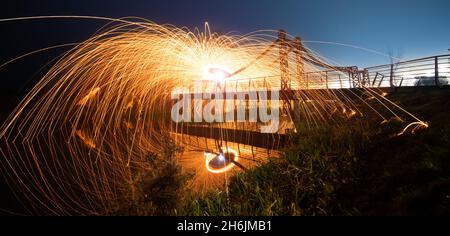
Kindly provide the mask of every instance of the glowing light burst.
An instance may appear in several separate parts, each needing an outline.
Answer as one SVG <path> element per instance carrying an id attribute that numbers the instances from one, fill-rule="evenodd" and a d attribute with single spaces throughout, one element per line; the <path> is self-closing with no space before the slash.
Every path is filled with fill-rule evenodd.
<path id="1" fill-rule="evenodd" d="M 276 38 L 273 31 L 261 32 L 244 36 L 238 35 L 220 35 L 211 33 L 207 24 L 204 32 L 190 30 L 169 25 L 160 25 L 143 20 L 135 22 L 121 19 L 115 20 L 93 37 L 77 45 L 60 58 L 16 108 L 0 129 L 0 137 L 4 144 L 0 150 L 4 157 L 2 164 L 11 182 L 26 200 L 33 203 L 30 210 L 45 211 L 51 214 L 107 214 L 113 211 L 122 195 L 134 195 L 135 174 L 140 171 L 152 171 L 148 158 L 155 153 L 160 159 L 172 143 L 189 148 L 189 143 L 177 136 L 171 121 L 170 111 L 172 105 L 171 92 L 180 87 L 190 87 L 194 81 L 203 79 L 221 82 L 253 78 L 265 78 L 264 88 L 280 87 L 279 51 L 265 52 L 273 43 Z M 350 98 L 338 98 L 339 92 L 318 90 L 300 95 L 305 104 L 311 104 L 310 108 L 303 111 L 311 124 L 328 120 L 327 116 L 334 111 L 344 117 L 361 114 Z M 234 163 L 230 163 L 224 168 L 219 170 L 210 168 L 210 163 L 214 156 L 206 156 L 206 166 L 210 172 L 225 172 L 233 168 Z M 384 97 L 376 91 L 368 90 L 371 95 L 382 101 Z M 301 82 L 293 81 L 293 89 L 303 89 Z M 234 160 L 238 162 L 238 152 L 228 149 Z M 314 66 L 305 64 L 305 71 L 318 71 Z M 298 77 L 298 72 L 294 66 L 287 72 Z M 289 63 L 295 64 L 295 57 L 289 57 Z M 414 117 L 414 124 L 424 124 Z M 373 111 L 386 120 L 378 111 Z"/>
<path id="2" fill-rule="evenodd" d="M 218 154 L 214 153 L 204 153 L 205 159 L 205 165 L 208 171 L 212 173 L 223 173 L 231 170 L 235 165 L 234 163 L 239 161 L 238 160 L 239 157 L 238 152 L 230 148 L 228 148 L 223 151 L 223 152 Z"/>
<path id="3" fill-rule="evenodd" d="M 221 82 L 225 82 L 231 75 L 229 71 L 230 70 L 223 67 L 224 66 L 214 65 L 208 65 L 210 66 L 205 66 L 203 78 L 206 80 L 215 81 L 220 83 Z"/>

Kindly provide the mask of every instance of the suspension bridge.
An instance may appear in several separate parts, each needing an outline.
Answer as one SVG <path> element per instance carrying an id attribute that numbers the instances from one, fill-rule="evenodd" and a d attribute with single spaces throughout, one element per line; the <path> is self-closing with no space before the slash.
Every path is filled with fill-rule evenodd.
<path id="1" fill-rule="evenodd" d="M 245 115 L 249 115 L 252 101 L 279 99 L 280 123 L 276 133 L 261 133 L 260 129 L 262 124 L 258 122 L 217 122 L 213 123 L 199 122 L 185 122 L 173 124 L 174 132 L 181 137 L 182 142 L 213 153 L 219 153 L 223 150 L 232 147 L 237 151 L 238 155 L 243 155 L 242 149 L 249 150 L 250 159 L 257 159 L 259 155 L 270 156 L 271 152 L 279 150 L 289 143 L 289 133 L 296 132 L 295 121 L 313 119 L 323 113 L 331 112 L 330 108 L 338 107 L 340 102 L 335 98 L 348 99 L 354 95 L 358 96 L 366 89 L 380 89 L 384 91 L 394 91 L 400 88 L 421 86 L 433 86 L 441 88 L 447 85 L 450 77 L 450 55 L 441 55 L 364 68 L 360 69 L 356 66 L 341 67 L 326 63 L 304 46 L 300 37 L 290 39 L 284 30 L 280 30 L 276 41 L 263 52 L 257 60 L 272 50 L 278 50 L 279 56 L 278 60 L 280 71 L 279 75 L 256 78 L 226 79 L 234 75 L 225 75 L 223 81 L 201 81 L 202 93 L 192 92 L 181 94 L 189 97 L 193 101 L 196 97 L 227 100 L 232 100 L 233 107 L 226 111 L 236 117 L 236 102 L 243 102 L 245 106 Z M 318 95 L 330 105 L 315 106 Z M 270 91 L 279 91 L 279 96 L 272 98 Z M 295 65 L 289 65 L 287 61 L 295 61 Z M 258 92 L 264 92 L 265 96 L 260 96 Z M 292 56 L 296 60 L 289 60 Z"/>

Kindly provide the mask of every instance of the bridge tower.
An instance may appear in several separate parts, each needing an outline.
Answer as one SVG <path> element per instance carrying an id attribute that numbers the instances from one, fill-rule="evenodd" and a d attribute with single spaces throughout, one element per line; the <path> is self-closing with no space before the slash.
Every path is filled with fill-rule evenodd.
<path id="1" fill-rule="evenodd" d="M 305 88 L 307 87 L 307 83 L 305 80 L 304 68 L 303 55 L 303 50 L 304 50 L 301 42 L 301 38 L 300 37 L 296 37 L 293 44 L 295 56 L 296 56 L 296 62 L 298 78 L 298 81 L 300 89 Z"/>
<path id="2" fill-rule="evenodd" d="M 281 80 L 280 95 L 282 102 L 283 114 L 290 116 L 291 110 L 292 112 L 291 102 L 289 98 L 289 94 L 291 91 L 291 83 L 289 74 L 288 69 L 288 55 L 290 47 L 288 46 L 290 45 L 287 39 L 286 31 L 282 30 L 279 30 L 278 33 L 279 58 L 280 66 L 280 74 Z"/>
<path id="3" fill-rule="evenodd" d="M 303 55 L 304 49 L 300 37 L 297 37 L 293 40 L 289 40 L 287 37 L 286 31 L 282 30 L 279 30 L 278 33 L 279 58 L 280 66 L 280 74 L 281 80 L 280 97 L 282 101 L 282 114 L 288 116 L 292 120 L 300 118 L 300 109 L 301 111 L 300 101 L 297 99 L 292 99 L 297 96 L 295 96 L 293 89 L 292 91 L 291 76 L 289 73 L 289 66 L 288 62 L 289 58 L 289 53 L 292 52 L 295 54 L 297 77 L 295 78 L 298 85 L 297 89 L 301 90 L 308 87 L 308 83 L 305 79 L 304 63 L 303 59 Z"/>
<path id="4" fill-rule="evenodd" d="M 308 82 L 306 79 L 304 67 L 303 54 L 304 49 L 300 37 L 296 37 L 294 40 L 293 44 L 293 48 L 296 60 L 297 78 L 298 87 L 297 92 L 308 88 Z M 301 102 L 299 99 L 295 99 L 294 102 L 294 113 L 293 111 L 294 117 L 294 121 L 298 122 L 300 119 L 301 114 L 302 110 Z"/>

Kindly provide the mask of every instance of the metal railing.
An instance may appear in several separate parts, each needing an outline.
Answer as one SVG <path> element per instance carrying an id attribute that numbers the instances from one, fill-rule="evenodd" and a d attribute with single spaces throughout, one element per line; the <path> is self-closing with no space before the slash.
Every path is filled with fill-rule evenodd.
<path id="1" fill-rule="evenodd" d="M 290 86 L 292 90 L 317 89 L 337 89 L 356 88 L 371 87 L 388 88 L 422 86 L 436 86 L 440 87 L 450 85 L 450 54 L 429 57 L 370 67 L 360 70 L 356 67 L 330 69 L 321 71 L 306 72 L 301 76 L 294 74 L 288 75 L 290 79 Z M 225 91 L 235 90 L 236 91 L 257 91 L 273 89 L 281 89 L 279 75 L 242 79 L 221 82 L 211 81 L 201 81 L 200 84 L 202 91 L 213 91 L 219 88 Z"/>
<path id="2" fill-rule="evenodd" d="M 422 58 L 413 60 L 403 61 L 396 63 L 365 68 L 368 72 L 369 76 L 369 80 L 367 84 L 371 87 L 401 87 L 424 86 L 442 86 L 449 85 L 450 77 L 450 55 L 441 55 L 437 56 Z"/>

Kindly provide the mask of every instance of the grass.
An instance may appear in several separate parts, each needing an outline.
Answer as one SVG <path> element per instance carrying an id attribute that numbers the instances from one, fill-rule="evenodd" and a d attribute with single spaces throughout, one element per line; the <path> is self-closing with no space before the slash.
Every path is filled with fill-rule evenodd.
<path id="1" fill-rule="evenodd" d="M 161 216 L 174 215 L 178 214 L 177 209 L 182 208 L 185 196 L 188 191 L 186 182 L 192 177 L 192 173 L 184 171 L 175 158 L 175 154 L 180 151 L 173 143 L 167 141 L 161 158 L 154 154 L 150 154 L 148 158 L 148 165 L 145 171 L 138 171 L 133 175 L 133 184 L 124 184 L 126 194 L 116 202 L 117 207 L 111 212 L 105 213 L 108 215 L 123 215 L 130 216 L 139 215 L 137 216 L 146 215 Z"/>
<path id="2" fill-rule="evenodd" d="M 430 124 L 428 129 L 421 130 L 414 134 L 406 133 L 401 136 L 393 135 L 406 125 L 395 121 L 379 126 L 379 122 L 368 117 L 348 120 L 331 125 L 323 125 L 319 127 L 298 127 L 299 133 L 295 134 L 292 144 L 285 149 L 283 157 L 270 159 L 267 163 L 259 167 L 237 175 L 229 181 L 228 192 L 215 190 L 203 197 L 194 196 L 184 185 L 191 175 L 185 172 L 172 158 L 172 152 L 165 153 L 166 159 L 149 159 L 150 172 L 136 173 L 135 180 L 129 191 L 135 193 L 119 200 L 116 210 L 106 214 L 121 215 L 262 215 L 266 216 L 279 215 L 450 215 L 450 89 L 414 88 L 408 90 L 402 89 L 388 96 L 389 98 Z"/>
<path id="3" fill-rule="evenodd" d="M 323 125 L 315 128 L 299 127 L 300 132 L 293 137 L 294 142 L 285 151 L 281 158 L 272 159 L 266 164 L 236 176 L 230 180 L 228 192 L 212 192 L 207 196 L 199 198 L 192 197 L 179 212 L 186 215 L 262 215 L 266 216 L 279 215 L 450 215 L 450 90 L 425 89 L 417 90 L 399 91 L 389 96 L 403 107 L 430 123 L 430 127 L 415 134 L 407 133 L 401 136 L 393 135 L 406 124 L 394 121 L 382 126 L 368 118 L 348 120 L 338 125 Z"/>
<path id="4" fill-rule="evenodd" d="M 354 175 L 357 162 L 356 154 L 365 142 L 354 142 L 359 138 L 365 139 L 362 129 L 344 129 L 340 127 L 324 126 L 317 128 L 305 128 L 295 136 L 296 142 L 289 147 L 281 158 L 275 158 L 260 167 L 238 175 L 231 179 L 228 192 L 211 193 L 208 197 L 193 200 L 185 209 L 185 214 L 190 215 L 317 215 L 328 215 L 333 214 L 341 208 L 335 201 L 337 192 L 344 186 L 354 181 Z"/>
<path id="5" fill-rule="evenodd" d="M 439 90 L 433 89 L 400 92 L 391 95 L 391 99 L 397 101 L 403 106 L 426 121 L 430 123 L 430 127 L 415 134 L 407 134 L 399 137 L 383 138 L 378 137 L 373 139 L 361 158 L 361 170 L 358 175 L 360 180 L 348 194 L 353 200 L 352 205 L 356 206 L 364 215 L 450 215 L 450 103 L 450 91 L 446 89 Z"/>

